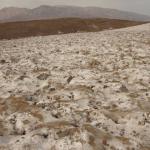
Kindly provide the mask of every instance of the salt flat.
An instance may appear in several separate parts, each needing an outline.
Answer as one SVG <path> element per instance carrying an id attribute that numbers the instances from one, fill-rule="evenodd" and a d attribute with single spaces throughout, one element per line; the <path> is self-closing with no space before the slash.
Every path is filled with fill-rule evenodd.
<path id="1" fill-rule="evenodd" d="M 40 37 L 35 37 L 12 40 L 4 40 L 0 41 L 0 149 L 10 150 L 106 150 L 149 150 L 150 148 L 150 24 L 147 24 L 130 28 L 92 33 L 80 33 Z"/>

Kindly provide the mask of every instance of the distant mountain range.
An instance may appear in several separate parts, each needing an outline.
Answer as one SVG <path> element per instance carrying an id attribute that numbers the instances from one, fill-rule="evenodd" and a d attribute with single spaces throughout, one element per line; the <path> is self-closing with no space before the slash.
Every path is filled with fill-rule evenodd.
<path id="1" fill-rule="evenodd" d="M 118 10 L 105 8 L 93 7 L 85 7 L 67 6 L 50 6 L 45 5 L 32 9 L 23 8 L 11 7 L 4 8 L 0 10 L 0 22 L 11 22 L 20 21 L 39 20 L 47 19 L 62 18 L 101 18 L 118 19 L 136 21 L 150 21 L 150 16 L 143 15 L 131 12 L 122 11 Z"/>

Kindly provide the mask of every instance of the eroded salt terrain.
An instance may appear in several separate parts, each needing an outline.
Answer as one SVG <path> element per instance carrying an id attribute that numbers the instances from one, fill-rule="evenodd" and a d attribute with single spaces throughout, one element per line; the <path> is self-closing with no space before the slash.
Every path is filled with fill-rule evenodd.
<path id="1" fill-rule="evenodd" d="M 110 31 L 106 31 L 94 33 L 82 33 L 52 36 L 27 38 L 14 40 L 6 40 L 0 41 L 0 149 L 3 150 L 106 150 L 150 150 L 150 23 L 145 25 L 124 29 Z"/>

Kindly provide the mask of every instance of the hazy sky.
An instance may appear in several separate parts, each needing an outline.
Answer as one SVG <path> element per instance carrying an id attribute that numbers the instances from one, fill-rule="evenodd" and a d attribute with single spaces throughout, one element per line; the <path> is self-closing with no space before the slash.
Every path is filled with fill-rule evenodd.
<path id="1" fill-rule="evenodd" d="M 40 5 L 70 5 L 87 6 L 97 6 L 102 7 L 113 8 L 130 11 L 138 12 L 138 13 L 150 15 L 150 0 L 0 0 L 0 8 L 10 6 L 25 7 L 29 7 L 31 8 L 36 7 Z"/>

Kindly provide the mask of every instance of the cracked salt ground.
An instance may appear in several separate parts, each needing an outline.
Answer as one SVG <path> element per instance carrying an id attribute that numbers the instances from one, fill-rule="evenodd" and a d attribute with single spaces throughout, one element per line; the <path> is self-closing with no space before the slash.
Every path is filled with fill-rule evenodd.
<path id="1" fill-rule="evenodd" d="M 75 150 L 134 150 L 150 150 L 150 24 L 146 24 L 139 26 L 116 30 L 106 31 L 94 33 L 83 33 L 26 38 L 14 40 L 4 40 L 0 41 L 0 149 L 5 150 Z"/>

